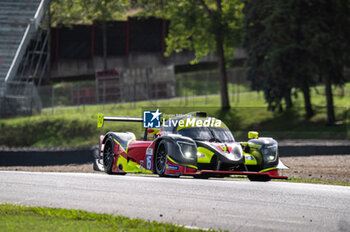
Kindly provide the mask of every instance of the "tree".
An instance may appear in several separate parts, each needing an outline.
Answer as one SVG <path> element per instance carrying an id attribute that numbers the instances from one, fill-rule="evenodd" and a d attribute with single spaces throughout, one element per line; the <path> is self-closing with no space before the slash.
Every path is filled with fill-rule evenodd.
<path id="1" fill-rule="evenodd" d="M 83 5 L 81 0 L 52 0 L 50 6 L 51 24 L 54 25 L 64 24 L 65 25 L 83 23 L 87 20 L 86 16 L 84 14 Z"/>
<path id="2" fill-rule="evenodd" d="M 248 54 L 247 65 L 248 66 L 247 73 L 247 79 L 251 81 L 251 86 L 253 90 L 262 91 L 263 89 L 265 98 L 269 104 L 268 108 L 273 110 L 280 107 L 282 97 L 280 93 L 281 92 L 279 86 L 273 86 L 278 83 L 273 83 L 270 78 L 269 70 L 266 66 L 267 53 L 271 48 L 270 38 L 265 32 L 266 28 L 263 22 L 271 13 L 272 9 L 269 0 L 254 1 L 250 0 L 246 0 L 243 10 L 244 15 L 243 24 L 243 47 L 246 48 Z"/>
<path id="3" fill-rule="evenodd" d="M 233 46 L 239 44 L 240 40 L 240 28 L 241 12 L 243 5 L 239 0 L 175 0 L 165 1 L 139 0 L 146 12 L 151 12 L 152 15 L 167 19 L 170 21 L 169 33 L 166 42 L 167 45 L 166 56 L 173 52 L 180 52 L 183 50 L 195 50 L 196 59 L 193 61 L 197 63 L 200 58 L 215 50 L 218 57 L 218 66 L 220 78 L 221 100 L 221 107 L 225 110 L 230 108 L 227 85 L 226 61 L 228 57 L 233 58 Z"/>
<path id="4" fill-rule="evenodd" d="M 335 120 L 332 92 L 332 84 L 344 84 L 343 70 L 345 63 L 349 58 L 349 41 L 350 33 L 349 0 L 291 0 L 287 1 L 271 0 L 257 1 L 247 0 L 244 8 L 245 19 L 244 27 L 245 31 L 244 44 L 248 51 L 249 56 L 248 61 L 249 70 L 247 75 L 253 82 L 261 85 L 264 90 L 265 96 L 270 106 L 279 106 L 284 93 L 293 86 L 303 91 L 306 115 L 309 119 L 313 114 L 310 96 L 310 86 L 316 84 L 317 78 L 325 83 L 327 103 L 327 114 L 328 124 L 333 124 Z"/>
<path id="5" fill-rule="evenodd" d="M 282 101 L 284 98 L 287 108 L 292 107 L 291 90 L 293 86 L 291 81 L 288 75 L 285 75 L 286 70 L 284 69 L 286 60 L 280 59 L 281 54 L 284 52 L 277 43 L 273 43 L 273 33 L 270 32 L 266 22 L 274 12 L 276 3 L 275 1 L 267 0 L 256 1 L 248 0 L 245 1 L 243 26 L 244 30 L 243 45 L 247 50 L 248 54 L 247 64 L 248 68 L 247 73 L 247 78 L 252 82 L 252 89 L 259 91 L 263 89 L 265 98 L 269 104 L 268 107 L 271 110 L 283 110 Z"/>
<path id="6" fill-rule="evenodd" d="M 280 90 L 290 89 L 293 87 L 299 88 L 302 92 L 304 97 L 304 105 L 307 118 L 311 118 L 314 114 L 311 103 L 310 89 L 310 85 L 314 84 L 315 70 L 311 60 L 311 55 L 308 50 L 309 42 L 308 37 L 305 36 L 305 26 L 310 19 L 309 15 L 310 11 L 307 1 L 294 0 L 286 1 L 277 1 L 273 1 L 272 13 L 268 16 L 264 22 L 266 29 L 265 33 L 269 35 L 271 45 L 271 49 L 267 53 L 267 61 L 270 72 L 273 78 L 278 79 L 285 87 Z"/>
<path id="7" fill-rule="evenodd" d="M 310 19 L 305 28 L 306 37 L 308 38 L 309 42 L 308 50 L 312 53 L 312 61 L 316 66 L 318 76 L 325 86 L 326 99 L 327 103 L 327 124 L 332 125 L 335 123 L 334 105 L 333 101 L 332 84 L 342 85 L 345 80 L 343 74 L 344 66 L 349 59 L 350 49 L 350 8 L 350 4 L 348 0 L 315 0 L 311 1 L 307 1 L 310 9 L 309 14 Z"/>
<path id="8" fill-rule="evenodd" d="M 104 70 L 107 70 L 107 33 L 107 22 L 114 19 L 116 13 L 124 13 L 129 1 L 125 0 L 79 0 L 83 2 L 82 3 L 85 14 L 88 19 L 94 21 L 101 22 L 103 36 L 103 54 L 104 66 Z"/>

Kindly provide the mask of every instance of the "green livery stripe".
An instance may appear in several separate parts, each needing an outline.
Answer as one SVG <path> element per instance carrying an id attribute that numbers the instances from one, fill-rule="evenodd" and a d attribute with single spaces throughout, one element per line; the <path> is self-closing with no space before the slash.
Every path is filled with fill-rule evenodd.
<path id="1" fill-rule="evenodd" d="M 250 142 L 248 142 L 249 147 L 252 148 L 259 149 L 263 146 Z"/>
<path id="2" fill-rule="evenodd" d="M 186 167 L 195 168 L 193 169 L 197 169 L 199 168 L 193 165 L 185 165 Z"/>
<path id="3" fill-rule="evenodd" d="M 193 165 L 182 165 L 170 158 L 168 154 L 167 157 L 172 163 L 183 166 L 192 168 L 197 169 L 199 168 Z"/>
<path id="4" fill-rule="evenodd" d="M 124 165 L 123 166 L 123 171 L 127 172 L 128 173 L 147 173 L 151 174 L 153 172 L 149 170 L 146 170 L 144 167 L 140 168 L 142 167 L 135 162 L 130 160 L 128 162 L 127 159 L 120 155 L 118 157 L 117 167 L 120 164 Z"/>
<path id="5" fill-rule="evenodd" d="M 127 153 L 130 142 L 136 139 L 135 137 L 131 139 L 130 139 L 127 144 L 127 148 L 126 149 L 115 139 L 113 139 L 114 141 L 115 142 L 120 146 L 125 153 L 126 155 Z"/>
<path id="6" fill-rule="evenodd" d="M 259 173 L 268 172 L 268 171 L 277 170 L 277 168 L 275 167 L 271 167 L 273 168 L 269 168 L 259 171 Z"/>
<path id="7" fill-rule="evenodd" d="M 255 157 L 253 155 L 249 154 L 244 153 L 246 154 L 244 154 L 245 161 L 245 165 L 257 165 L 257 161 Z M 248 156 L 249 156 L 253 158 L 253 160 L 252 160 L 245 158 Z"/>
<path id="8" fill-rule="evenodd" d="M 204 155 L 204 157 L 197 157 L 197 162 L 200 163 L 210 163 L 211 160 L 213 156 L 214 152 L 211 151 L 206 148 L 202 147 L 197 147 L 197 153 L 200 153 L 200 155 Z"/>
<path id="9" fill-rule="evenodd" d="M 169 155 L 167 155 L 167 158 L 173 163 L 179 165 L 178 163 L 169 157 Z"/>

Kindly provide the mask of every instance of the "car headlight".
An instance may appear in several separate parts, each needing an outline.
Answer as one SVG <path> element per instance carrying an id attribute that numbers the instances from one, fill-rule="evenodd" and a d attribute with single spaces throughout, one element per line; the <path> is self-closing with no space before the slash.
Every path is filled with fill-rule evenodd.
<path id="1" fill-rule="evenodd" d="M 184 154 L 186 158 L 191 158 L 192 154 L 189 152 L 185 152 Z"/>
<path id="2" fill-rule="evenodd" d="M 235 156 L 236 159 L 242 158 L 243 156 L 243 152 L 241 147 L 239 146 L 233 146 L 230 153 Z"/>
<path id="3" fill-rule="evenodd" d="M 276 160 L 277 156 L 277 144 L 273 144 L 275 145 L 270 145 L 263 148 L 262 148 L 261 152 L 264 158 L 267 162 L 274 162 Z"/>
<path id="4" fill-rule="evenodd" d="M 187 159 L 196 159 L 197 154 L 197 150 L 195 144 L 187 142 L 177 142 L 180 148 L 180 151 L 183 157 Z"/>

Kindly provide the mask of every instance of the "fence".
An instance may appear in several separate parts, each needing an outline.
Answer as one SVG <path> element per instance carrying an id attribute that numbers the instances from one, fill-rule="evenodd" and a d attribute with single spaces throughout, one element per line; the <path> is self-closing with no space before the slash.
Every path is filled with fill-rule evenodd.
<path id="1" fill-rule="evenodd" d="M 51 107 L 96 104 L 105 104 L 110 103 L 131 102 L 145 100 L 149 100 L 169 98 L 176 96 L 175 90 L 176 86 L 174 74 L 173 66 L 166 66 L 168 67 L 146 68 L 138 68 L 118 71 L 112 70 L 105 72 L 96 72 L 96 81 L 87 81 L 75 83 L 63 83 L 53 86 L 43 86 L 38 88 L 40 97 L 44 108 Z"/>
<path id="2" fill-rule="evenodd" d="M 196 96 L 207 96 L 220 93 L 220 77 L 218 71 L 204 71 L 200 72 L 195 72 L 176 74 L 176 94 L 178 97 L 189 98 Z M 246 80 L 245 75 L 245 68 L 233 68 L 227 70 L 228 87 L 228 91 L 231 95 L 232 101 L 239 101 L 239 96 L 237 93 L 249 91 L 250 89 L 250 83 Z"/>
<path id="3" fill-rule="evenodd" d="M 206 71 L 174 74 L 174 70 L 173 66 L 165 66 L 167 67 L 147 68 L 137 68 L 107 72 L 96 72 L 96 81 L 66 82 L 57 84 L 53 86 L 41 86 L 36 88 L 33 84 L 29 83 L 18 82 L 14 83 L 0 84 L 0 117 L 8 117 L 16 115 L 30 115 L 36 112 L 41 112 L 41 108 L 52 108 L 66 106 L 80 106 L 98 104 L 102 105 L 111 103 L 132 102 L 145 100 L 152 101 L 162 99 L 177 97 L 191 105 L 191 98 L 195 99 L 198 96 L 206 96 L 206 100 L 211 95 L 220 94 L 220 79 L 217 71 Z M 239 92 L 249 91 L 249 84 L 245 79 L 245 70 L 241 68 L 228 69 L 228 88 L 231 95 L 231 101 L 239 101 Z"/>
<path id="4" fill-rule="evenodd" d="M 62 106 L 73 106 L 95 104 L 104 104 L 111 103 L 130 102 L 146 100 L 156 100 L 177 97 L 188 100 L 197 96 L 208 96 L 220 93 L 220 79 L 217 71 L 210 71 L 174 74 L 173 66 L 158 68 L 140 68 L 124 70 L 113 73 L 113 69 L 108 72 L 96 72 L 96 81 L 88 81 L 73 83 L 66 82 L 52 86 L 43 86 L 38 88 L 42 103 L 43 108 Z M 228 88 L 232 98 L 231 100 L 239 100 L 238 94 L 234 93 L 249 91 L 249 82 L 245 80 L 245 70 L 242 68 L 228 69 Z"/>

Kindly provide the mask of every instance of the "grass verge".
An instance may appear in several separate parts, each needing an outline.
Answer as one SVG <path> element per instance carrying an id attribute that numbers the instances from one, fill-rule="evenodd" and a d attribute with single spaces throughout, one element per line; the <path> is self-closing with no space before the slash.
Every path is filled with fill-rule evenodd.
<path id="1" fill-rule="evenodd" d="M 350 183 L 348 182 L 341 181 L 325 180 L 320 179 L 302 178 L 295 178 L 291 177 L 293 178 L 283 179 L 272 179 L 271 181 L 285 182 L 300 183 L 319 184 L 330 185 L 349 186 L 350 186 Z M 246 176 L 242 176 L 239 175 L 231 177 L 226 177 L 228 178 L 240 180 L 248 180 Z"/>
<path id="2" fill-rule="evenodd" d="M 115 216 L 107 214 L 99 214 L 78 210 L 73 210 L 49 208 L 33 207 L 20 206 L 11 204 L 0 204 L 0 231 L 60 231 L 64 232 L 75 231 L 102 231 L 157 231 L 204 231 L 197 229 L 190 229 L 172 224 L 166 223 L 161 223 L 139 219 L 132 219 L 121 216 Z"/>
<path id="3" fill-rule="evenodd" d="M 349 186 L 350 186 L 350 184 L 349 182 L 337 181 L 328 180 L 303 178 L 289 178 L 288 180 L 276 179 L 272 180 L 275 181 L 287 182 L 302 183 L 320 184 L 331 185 Z"/>

